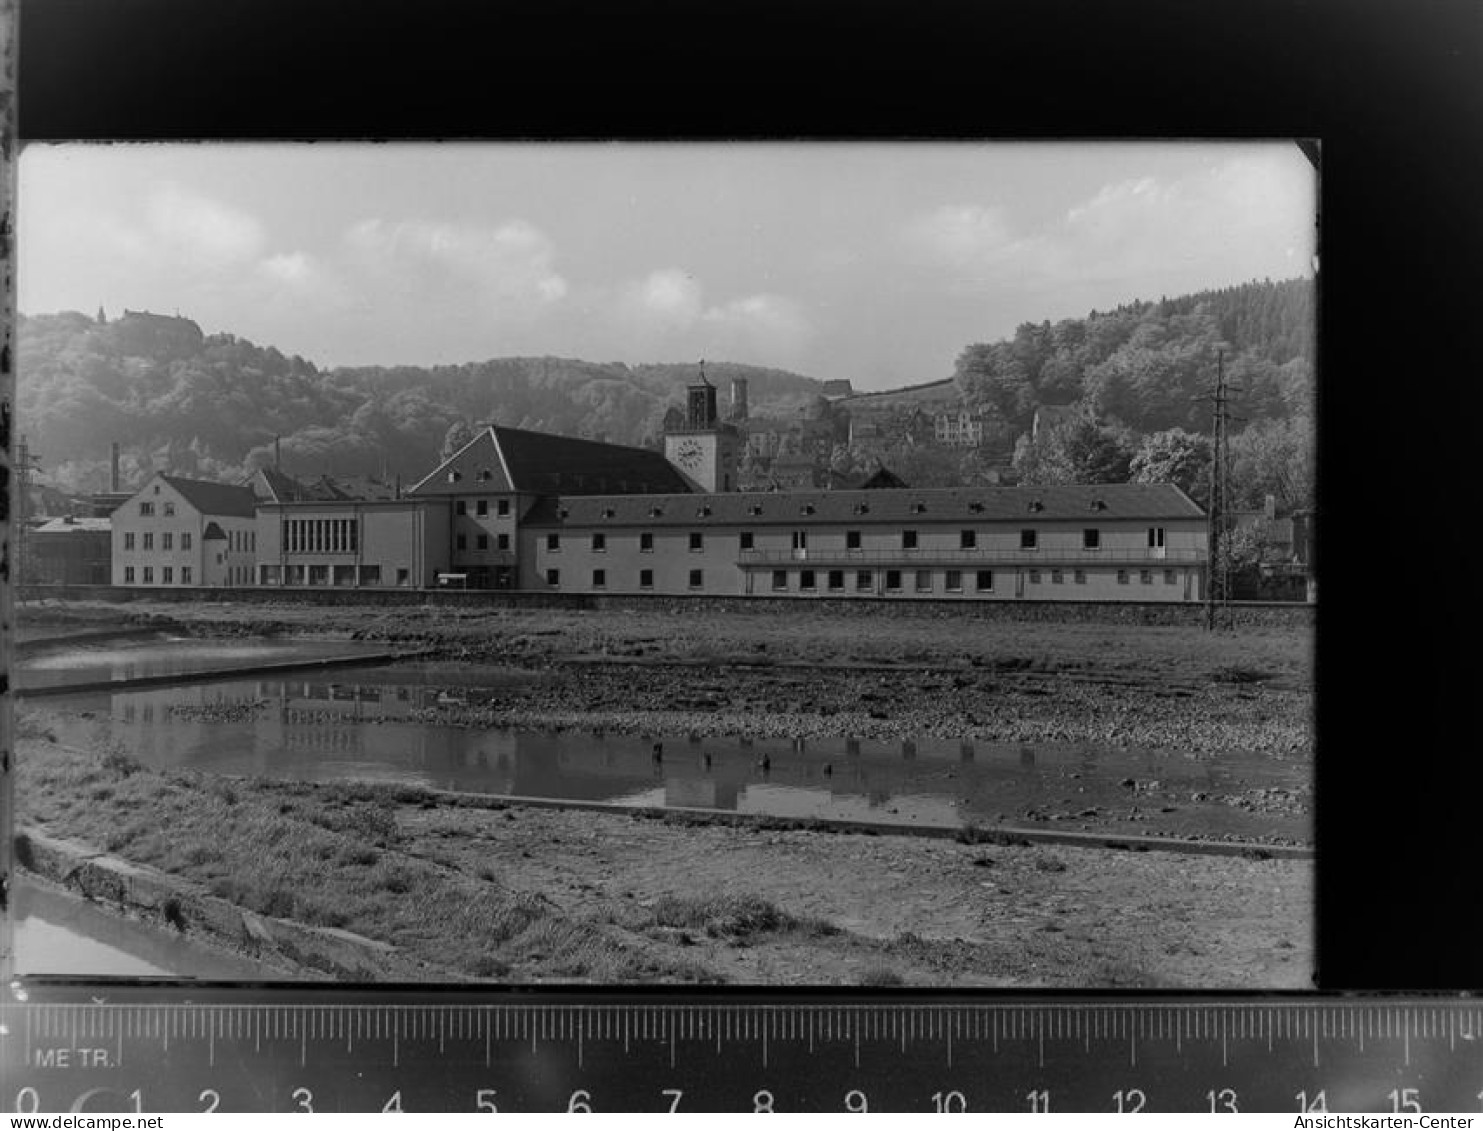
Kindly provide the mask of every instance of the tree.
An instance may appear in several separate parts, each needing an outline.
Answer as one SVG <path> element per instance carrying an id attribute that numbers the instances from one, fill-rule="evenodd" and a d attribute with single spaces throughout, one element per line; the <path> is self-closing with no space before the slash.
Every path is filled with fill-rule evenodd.
<path id="1" fill-rule="evenodd" d="M 1082 414 L 1044 432 L 1033 442 L 1024 436 L 1016 449 L 1014 465 L 1022 483 L 1038 485 L 1127 482 L 1133 453 L 1130 434 L 1124 429 Z"/>
<path id="2" fill-rule="evenodd" d="M 474 439 L 475 435 L 465 420 L 457 420 L 447 429 L 439 454 L 440 461 L 446 460 Z"/>
<path id="3" fill-rule="evenodd" d="M 1234 506 L 1239 509 L 1259 509 L 1268 495 L 1273 495 L 1283 510 L 1312 506 L 1314 474 L 1313 432 L 1310 417 L 1301 415 L 1285 419 L 1255 421 L 1230 439 L 1230 486 Z"/>
<path id="4" fill-rule="evenodd" d="M 1176 428 L 1146 435 L 1133 455 L 1130 464 L 1130 480 L 1139 483 L 1170 483 L 1177 486 L 1202 506 L 1208 501 L 1211 445 L 1208 437 Z"/>
<path id="5" fill-rule="evenodd" d="M 1017 357 L 1011 343 L 1002 342 L 991 345 L 978 344 L 967 346 L 956 363 L 954 379 L 965 401 L 972 406 L 990 406 L 1002 416 L 1022 424 L 1027 421 L 1035 406 L 1034 390 L 1024 363 Z"/>

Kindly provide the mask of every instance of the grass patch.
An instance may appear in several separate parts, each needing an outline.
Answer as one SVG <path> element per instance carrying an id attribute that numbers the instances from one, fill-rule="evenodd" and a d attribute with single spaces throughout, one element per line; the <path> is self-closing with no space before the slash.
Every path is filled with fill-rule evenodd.
<path id="1" fill-rule="evenodd" d="M 50 833 L 102 847 L 130 861 L 172 873 L 248 910 L 315 926 L 338 927 L 385 942 L 439 970 L 476 977 L 689 982 L 716 980 L 697 964 L 656 957 L 621 929 L 571 918 L 541 896 L 511 892 L 490 878 L 476 878 L 398 850 L 397 798 L 421 799 L 420 791 L 238 780 L 229 783 L 198 773 L 154 771 L 115 756 L 115 751 L 48 750 L 46 758 L 21 758 L 16 808 L 22 821 L 37 821 L 39 805 L 49 810 L 45 825 Z M 762 909 L 745 904 L 717 921 L 726 930 L 749 930 L 770 919 Z M 98 799 L 65 807 L 63 800 L 92 794 Z M 29 851 L 18 848 L 17 857 L 24 864 Z"/>
<path id="2" fill-rule="evenodd" d="M 859 975 L 858 984 L 862 986 L 873 987 L 895 987 L 905 985 L 905 979 L 900 973 L 890 967 L 882 965 L 872 965 L 864 969 Z"/>
<path id="3" fill-rule="evenodd" d="M 822 919 L 796 917 L 771 902 L 754 895 L 703 898 L 664 896 L 653 907 L 654 922 L 661 927 L 698 931 L 710 937 L 741 942 L 768 933 L 802 932 L 813 935 L 838 934 L 838 928 Z"/>
<path id="4" fill-rule="evenodd" d="M 121 747 L 115 746 L 106 751 L 102 758 L 102 768 L 110 774 L 115 774 L 126 778 L 138 772 L 143 768 L 140 762 L 126 753 Z"/>

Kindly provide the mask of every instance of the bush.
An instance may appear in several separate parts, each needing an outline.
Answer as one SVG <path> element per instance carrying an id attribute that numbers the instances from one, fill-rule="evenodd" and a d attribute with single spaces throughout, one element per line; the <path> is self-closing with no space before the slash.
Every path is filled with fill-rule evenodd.
<path id="1" fill-rule="evenodd" d="M 128 777 L 144 768 L 141 763 L 126 753 L 121 746 L 116 744 L 111 746 L 102 757 L 102 766 L 110 772 Z"/>

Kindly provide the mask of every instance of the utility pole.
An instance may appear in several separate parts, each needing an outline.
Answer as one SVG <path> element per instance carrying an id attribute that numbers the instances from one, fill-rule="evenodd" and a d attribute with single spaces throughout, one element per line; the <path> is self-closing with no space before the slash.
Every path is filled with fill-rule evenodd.
<path id="1" fill-rule="evenodd" d="M 1205 601 L 1207 631 L 1213 631 L 1216 624 L 1216 603 L 1227 608 L 1230 598 L 1230 570 L 1229 427 L 1230 419 L 1228 398 L 1232 390 L 1225 383 L 1223 367 L 1223 350 L 1217 350 L 1216 386 L 1210 398 L 1213 402 L 1212 447 L 1209 497 L 1207 509 L 1207 567 Z"/>
<path id="2" fill-rule="evenodd" d="M 15 536 L 16 556 L 16 584 L 25 584 L 29 579 L 27 553 L 27 521 L 31 512 L 30 473 L 39 469 L 36 453 L 30 451 L 25 435 L 19 437 L 13 468 L 17 496 Z"/>

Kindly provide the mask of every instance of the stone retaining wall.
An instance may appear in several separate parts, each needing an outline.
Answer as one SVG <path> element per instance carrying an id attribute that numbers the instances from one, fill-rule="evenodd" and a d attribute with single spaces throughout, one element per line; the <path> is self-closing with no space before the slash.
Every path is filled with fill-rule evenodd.
<path id="1" fill-rule="evenodd" d="M 601 610 L 682 612 L 700 608 L 710 611 L 793 616 L 805 605 L 811 611 L 846 617 L 976 618 L 988 621 L 1064 623 L 1112 623 L 1203 626 L 1207 611 L 1202 603 L 1063 601 L 829 597 L 629 595 L 575 594 L 465 590 L 154 587 L 76 586 L 20 586 L 21 601 L 98 601 L 125 605 L 134 601 L 231 603 L 251 605 L 312 604 L 334 607 L 357 606 L 419 606 L 527 609 Z M 1242 627 L 1310 627 L 1315 620 L 1315 604 L 1276 602 L 1233 602 L 1217 612 L 1221 623 Z"/>
<path id="2" fill-rule="evenodd" d="M 159 871 L 117 858 L 90 846 L 45 835 L 27 828 L 16 839 L 16 861 L 26 870 L 98 902 L 159 925 L 162 929 L 203 936 L 222 946 L 284 970 L 289 977 L 358 981 L 427 979 L 431 974 L 423 965 L 403 957 L 392 946 L 342 930 L 310 926 L 254 913 Z M 430 976 L 444 978 L 447 972 L 436 971 Z"/>

